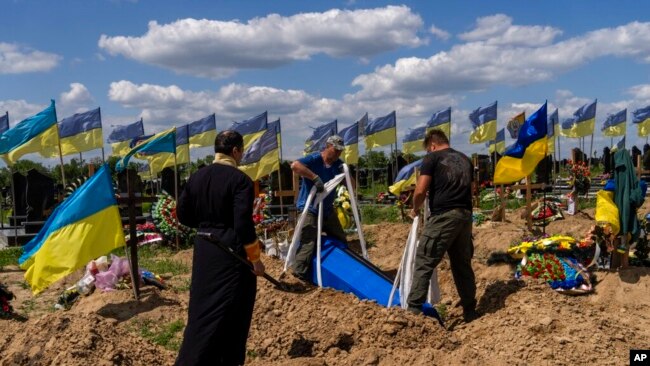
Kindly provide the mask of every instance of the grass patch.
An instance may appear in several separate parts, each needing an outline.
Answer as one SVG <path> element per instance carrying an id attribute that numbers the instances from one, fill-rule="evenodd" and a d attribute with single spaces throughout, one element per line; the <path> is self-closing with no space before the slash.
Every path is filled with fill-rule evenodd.
<path id="1" fill-rule="evenodd" d="M 384 222 L 402 222 L 400 210 L 397 206 L 393 205 L 388 206 L 376 205 L 361 205 L 360 209 L 361 211 L 361 221 L 365 224 L 376 224 Z"/>
<path id="2" fill-rule="evenodd" d="M 4 249 L 0 250 L 0 268 L 9 265 L 18 265 L 18 260 L 22 253 L 22 247 L 11 247 Z"/>
<path id="3" fill-rule="evenodd" d="M 439 304 L 435 306 L 435 308 L 438 313 L 440 317 L 443 321 L 447 318 L 448 313 L 447 310 L 447 306 L 443 303 L 439 303 Z"/>
<path id="4" fill-rule="evenodd" d="M 164 274 L 177 275 L 190 273 L 190 267 L 179 261 L 174 260 L 170 258 L 177 252 L 170 248 L 164 246 L 154 245 L 146 245 L 138 247 L 138 264 L 141 269 L 143 268 L 156 274 Z M 119 248 L 112 251 L 111 254 L 122 257 L 126 255 L 125 251 L 130 249 Z"/>
<path id="5" fill-rule="evenodd" d="M 154 321 L 148 320 L 139 321 L 136 326 L 137 328 L 137 332 L 144 338 L 149 340 L 153 343 L 172 351 L 179 351 L 181 343 L 182 337 L 181 331 L 184 329 L 184 325 L 183 321 L 179 319 L 170 323 L 164 324 L 161 326 L 157 326 Z"/>

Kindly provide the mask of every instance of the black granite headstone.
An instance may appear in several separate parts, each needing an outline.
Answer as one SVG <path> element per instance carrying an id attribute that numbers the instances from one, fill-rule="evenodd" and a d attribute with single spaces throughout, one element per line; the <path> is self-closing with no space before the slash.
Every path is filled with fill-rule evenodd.
<path id="1" fill-rule="evenodd" d="M 26 197 L 28 221 L 44 221 L 55 204 L 55 182 L 53 178 L 42 173 L 35 169 L 30 169 L 27 174 Z"/>
<path id="2" fill-rule="evenodd" d="M 27 208 L 26 197 L 26 190 L 27 180 L 25 176 L 18 172 L 14 172 L 12 176 L 14 187 L 14 196 L 16 196 L 11 198 L 15 200 L 15 212 L 12 214 L 15 216 L 22 216 L 26 215 Z M 9 223 L 12 225 L 16 225 L 25 220 L 13 220 Z"/>
<path id="3" fill-rule="evenodd" d="M 174 169 L 167 167 L 162 170 L 161 175 L 161 189 L 169 195 L 173 197 L 175 196 L 174 173 Z M 177 180 L 178 184 L 178 194 L 180 195 L 183 187 L 181 184 L 180 175 Z"/>

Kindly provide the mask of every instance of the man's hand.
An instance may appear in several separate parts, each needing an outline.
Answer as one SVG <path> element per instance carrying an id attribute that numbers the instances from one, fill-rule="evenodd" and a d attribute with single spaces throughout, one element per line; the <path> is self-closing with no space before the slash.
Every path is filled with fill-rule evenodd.
<path id="1" fill-rule="evenodd" d="M 259 260 L 253 263 L 253 271 L 256 276 L 263 276 L 265 272 L 265 267 L 261 260 Z"/>
<path id="2" fill-rule="evenodd" d="M 414 210 L 416 209 L 411 209 L 408 214 L 408 216 L 412 219 L 416 219 L 414 218 L 418 216 L 418 211 Z"/>
<path id="3" fill-rule="evenodd" d="M 316 176 L 313 180 L 314 185 L 316 188 L 316 192 L 319 193 L 323 192 L 324 190 L 324 184 L 322 180 L 319 176 Z"/>

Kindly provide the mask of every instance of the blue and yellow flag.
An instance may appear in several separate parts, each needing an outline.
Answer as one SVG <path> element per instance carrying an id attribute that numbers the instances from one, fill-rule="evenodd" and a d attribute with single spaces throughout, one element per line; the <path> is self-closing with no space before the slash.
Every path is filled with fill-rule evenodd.
<path id="1" fill-rule="evenodd" d="M 6 114 L 2 116 L 0 116 L 0 134 L 4 133 L 5 131 L 9 130 L 9 119 L 8 112 L 6 112 Z"/>
<path id="2" fill-rule="evenodd" d="M 470 133 L 469 142 L 473 144 L 495 140 L 497 129 L 497 102 L 495 101 L 494 103 L 484 108 L 478 108 L 471 113 L 470 112 L 469 118 L 472 124 L 473 131 Z"/>
<path id="3" fill-rule="evenodd" d="M 394 111 L 385 116 L 376 118 L 368 123 L 365 129 L 365 143 L 366 149 L 370 149 L 391 144 L 396 143 L 396 112 Z"/>
<path id="4" fill-rule="evenodd" d="M 267 131 L 268 125 L 268 115 L 266 111 L 261 114 L 241 122 L 235 122 L 231 125 L 230 129 L 239 132 L 243 136 L 244 142 L 244 150 L 248 149 L 248 148 L 252 143 L 263 135 Z"/>
<path id="5" fill-rule="evenodd" d="M 451 139 L 451 107 L 437 112 L 435 112 L 429 120 L 426 125 L 426 130 L 427 132 L 432 129 L 439 129 L 443 131 L 449 140 Z"/>
<path id="6" fill-rule="evenodd" d="M 143 119 L 127 125 L 116 126 L 109 135 L 107 142 L 111 143 L 112 150 L 112 154 L 116 156 L 122 156 L 130 150 L 130 144 L 133 139 L 144 135 Z"/>
<path id="7" fill-rule="evenodd" d="M 130 158 L 137 153 L 143 155 L 152 155 L 160 153 L 176 153 L 176 127 L 169 128 L 171 129 L 163 131 L 148 138 L 140 141 L 129 150 L 122 159 L 119 160 L 116 165 L 116 170 L 119 172 L 123 171 L 128 165 Z"/>
<path id="8" fill-rule="evenodd" d="M 359 122 L 355 122 L 355 123 L 345 128 L 340 131 L 340 135 L 343 139 L 344 149 L 340 157 L 346 164 L 350 164 L 354 165 L 358 164 L 359 156 L 358 142 L 359 140 Z"/>
<path id="9" fill-rule="evenodd" d="M 627 108 L 614 114 L 608 115 L 601 130 L 604 136 L 609 136 L 611 137 L 625 135 L 626 133 Z"/>
<path id="10" fill-rule="evenodd" d="M 633 124 L 637 124 L 638 130 L 638 137 L 644 137 L 650 135 L 650 106 L 646 106 L 648 107 L 638 109 L 632 112 L 633 116 Z"/>
<path id="11" fill-rule="evenodd" d="M 547 127 L 547 136 L 548 154 L 553 154 L 555 151 L 555 145 L 556 137 L 560 135 L 560 129 L 558 109 L 557 109 L 550 115 L 549 115 Z"/>
<path id="12" fill-rule="evenodd" d="M 338 133 L 338 123 L 336 119 L 333 121 L 316 127 L 310 136 L 305 142 L 304 156 L 314 152 L 319 152 L 323 150 L 326 146 L 326 142 L 327 138 Z"/>
<path id="13" fill-rule="evenodd" d="M 277 127 L 269 124 L 271 126 L 260 138 L 253 142 L 245 152 L 240 163 L 239 169 L 248 175 L 254 181 L 266 176 L 279 169 L 279 148 L 277 136 Z"/>
<path id="14" fill-rule="evenodd" d="M 281 150 L 282 149 L 281 130 L 281 124 L 280 119 L 279 117 L 276 121 L 270 122 L 268 124 L 268 129 L 276 132 L 278 144 L 278 148 Z"/>
<path id="15" fill-rule="evenodd" d="M 427 127 L 423 126 L 414 129 L 410 129 L 406 135 L 403 140 L 402 152 L 407 153 L 414 153 L 419 152 L 424 150 L 423 144 Z"/>
<path id="16" fill-rule="evenodd" d="M 612 147 L 611 150 L 612 153 L 625 148 L 626 140 L 626 136 L 623 136 L 623 138 L 617 142 L 617 144 Z"/>
<path id="17" fill-rule="evenodd" d="M 0 135 L 0 154 L 8 165 L 12 165 L 25 154 L 38 152 L 42 157 L 51 157 L 59 154 L 59 135 L 56 120 L 57 120 L 54 100 L 51 100 L 50 106 L 37 114 L 26 119 L 6 131 Z"/>
<path id="18" fill-rule="evenodd" d="M 547 153 L 547 104 L 545 103 L 541 108 L 530 116 L 522 126 L 516 142 L 506 150 L 504 155 L 498 162 L 495 169 L 494 184 L 508 184 L 518 181 L 532 173 L 540 161 L 546 157 Z"/>
<path id="19" fill-rule="evenodd" d="M 505 129 L 502 128 L 502 129 L 497 132 L 496 140 L 490 141 L 488 144 L 488 150 L 491 155 L 495 152 L 501 155 L 505 152 Z"/>
<path id="20" fill-rule="evenodd" d="M 61 146 L 61 152 L 63 156 L 103 148 L 103 139 L 101 117 L 100 108 L 99 108 L 82 113 L 77 113 L 60 121 L 58 127 Z"/>
<path id="21" fill-rule="evenodd" d="M 172 167 L 176 164 L 177 165 L 186 164 L 190 162 L 189 124 L 188 126 L 187 124 L 176 128 L 176 150 L 175 154 L 170 152 L 162 152 L 155 154 L 144 154 L 144 156 L 137 156 L 147 160 L 148 160 L 150 168 L 150 173 L 155 175 L 167 167 Z"/>
<path id="22" fill-rule="evenodd" d="M 417 177 L 416 171 L 422 166 L 423 158 L 416 161 L 407 165 L 400 170 L 397 175 L 395 179 L 395 183 L 389 187 L 389 190 L 393 195 L 398 196 L 407 188 L 412 185 L 416 185 Z"/>
<path id="23" fill-rule="evenodd" d="M 566 120 L 562 123 L 562 129 L 561 134 L 566 137 L 577 138 L 587 136 L 593 134 L 594 130 L 597 100 L 592 103 L 584 105 L 574 112 L 573 117 Z"/>
<path id="24" fill-rule="evenodd" d="M 368 114 L 367 112 L 357 121 L 359 130 L 359 136 L 364 136 L 365 132 L 365 129 L 368 123 Z"/>
<path id="25" fill-rule="evenodd" d="M 522 126 L 525 121 L 525 112 L 521 112 L 510 120 L 508 122 L 506 126 L 510 134 L 511 138 L 516 139 L 518 136 L 519 131 L 521 126 Z"/>
<path id="26" fill-rule="evenodd" d="M 29 284 L 34 294 L 40 293 L 50 285 L 84 266 L 91 260 L 106 254 L 115 249 L 125 245 L 124 235 L 113 186 L 110 170 L 107 165 L 103 165 L 94 175 L 60 204 L 49 217 L 38 234 L 23 247 L 23 254 L 19 260 L 20 267 L 26 270 L 25 279 Z"/>
<path id="27" fill-rule="evenodd" d="M 189 147 L 191 148 L 211 146 L 214 146 L 217 133 L 216 126 L 216 118 L 214 113 L 204 118 L 190 123 L 188 128 L 189 140 Z"/>

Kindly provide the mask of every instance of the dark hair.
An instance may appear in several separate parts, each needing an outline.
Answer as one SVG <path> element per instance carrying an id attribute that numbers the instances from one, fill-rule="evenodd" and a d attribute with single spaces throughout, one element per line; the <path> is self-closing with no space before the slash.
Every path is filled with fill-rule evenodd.
<path id="1" fill-rule="evenodd" d="M 427 149 L 431 143 L 434 143 L 442 145 L 449 145 L 449 141 L 447 137 L 443 131 L 439 129 L 435 128 L 430 130 L 426 133 L 425 138 L 423 144 L 424 148 Z"/>
<path id="2" fill-rule="evenodd" d="M 243 146 L 244 144 L 242 135 L 236 131 L 232 130 L 226 130 L 218 133 L 217 137 L 215 139 L 215 153 L 220 153 L 228 155 L 232 155 L 232 150 L 236 147 L 243 150 Z"/>

